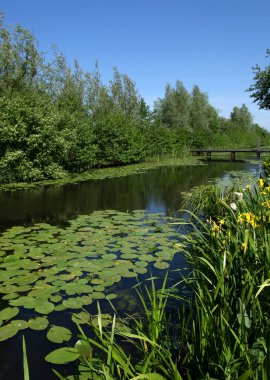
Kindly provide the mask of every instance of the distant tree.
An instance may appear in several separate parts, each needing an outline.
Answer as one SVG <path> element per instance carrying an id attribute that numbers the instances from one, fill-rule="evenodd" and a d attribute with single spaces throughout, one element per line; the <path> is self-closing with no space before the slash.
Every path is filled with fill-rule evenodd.
<path id="1" fill-rule="evenodd" d="M 251 96 L 254 100 L 254 102 L 258 104 L 260 109 L 270 110 L 270 65 L 269 65 L 263 69 L 262 69 L 257 65 L 253 68 L 254 78 L 253 78 L 255 82 L 251 86 L 247 91 L 252 92 Z M 266 54 L 268 56 L 270 56 L 270 49 L 267 49 Z"/>
<path id="2" fill-rule="evenodd" d="M 189 129 L 190 96 L 188 92 L 181 81 L 176 81 L 175 89 L 168 84 L 166 85 L 164 98 L 158 99 L 155 103 L 155 111 L 156 115 L 165 126 L 170 127 Z"/>
<path id="3" fill-rule="evenodd" d="M 231 113 L 230 118 L 233 126 L 241 129 L 245 129 L 246 130 L 251 128 L 253 123 L 253 119 L 252 116 L 247 107 L 244 103 L 241 107 L 234 107 Z"/>
<path id="4" fill-rule="evenodd" d="M 196 84 L 193 88 L 191 95 L 190 121 L 193 131 L 193 132 L 198 133 L 199 130 L 207 130 L 209 127 L 209 111 L 210 111 L 209 107 L 210 107 L 207 94 L 202 92 L 201 91 L 197 85 Z"/>
<path id="5" fill-rule="evenodd" d="M 37 48 L 37 44 L 33 35 L 27 30 L 18 25 L 14 29 L 14 31 L 10 31 L 7 27 L 4 26 L 4 19 L 2 14 L 0 14 L 0 87 L 2 91 L 7 91 L 18 90 L 36 85 L 37 81 L 38 81 L 43 59 Z"/>

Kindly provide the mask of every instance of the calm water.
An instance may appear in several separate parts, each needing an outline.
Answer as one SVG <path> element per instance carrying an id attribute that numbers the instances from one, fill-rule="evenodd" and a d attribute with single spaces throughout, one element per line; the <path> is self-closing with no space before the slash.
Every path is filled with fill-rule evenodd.
<path id="1" fill-rule="evenodd" d="M 207 166 L 187 167 L 165 167 L 152 170 L 140 174 L 117 178 L 84 182 L 70 185 L 41 187 L 34 189 L 12 191 L 0 193 L 0 227 L 2 231 L 12 226 L 19 225 L 31 225 L 38 222 L 45 222 L 55 225 L 62 226 L 67 225 L 69 220 L 73 219 L 82 214 L 88 214 L 95 210 L 114 209 L 124 211 L 138 209 L 144 209 L 148 212 L 162 212 L 169 214 L 178 210 L 181 204 L 181 192 L 189 191 L 194 186 L 205 183 L 210 179 L 217 178 L 221 180 L 230 176 L 226 173 L 230 171 L 249 171 L 259 176 L 260 167 L 246 162 L 213 162 Z M 47 380 L 56 378 L 51 370 L 51 365 L 45 363 L 43 357 L 53 348 L 46 339 L 44 332 L 37 332 L 29 329 L 24 331 L 26 337 L 27 349 L 29 359 L 31 380 Z M 22 333 L 13 338 L 0 344 L 0 379 L 5 379 L 19 380 L 23 379 L 22 364 Z M 136 301 L 127 290 L 134 284 L 132 279 L 120 281 L 113 290 L 118 292 L 119 300 L 115 303 L 120 310 L 132 312 L 136 305 Z M 51 319 L 55 325 L 64 325 L 74 331 L 73 324 L 70 320 L 70 312 L 53 313 Z M 175 262 L 175 266 L 183 265 L 181 258 Z M 31 318 L 32 314 L 30 310 L 26 318 Z M 88 311 L 96 312 L 91 306 Z M 63 368 L 58 369 L 63 375 Z M 68 313 L 68 318 L 65 318 L 65 313 Z M 1 300 L 0 307 L 4 306 Z"/>

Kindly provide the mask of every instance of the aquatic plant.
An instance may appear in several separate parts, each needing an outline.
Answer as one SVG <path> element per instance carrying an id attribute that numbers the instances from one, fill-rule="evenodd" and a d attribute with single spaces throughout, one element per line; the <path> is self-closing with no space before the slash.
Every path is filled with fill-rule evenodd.
<path id="1" fill-rule="evenodd" d="M 167 268 L 171 259 L 176 251 L 174 246 L 177 239 L 176 232 L 166 221 L 165 215 L 156 214 L 148 215 L 142 210 L 135 210 L 131 212 L 122 212 L 111 210 L 93 212 L 89 215 L 80 216 L 76 219 L 71 221 L 69 227 L 61 228 L 43 223 L 28 227 L 14 227 L 4 232 L 0 238 L 0 292 L 7 307 L 0 311 L 0 342 L 16 335 L 19 330 L 29 328 L 37 330 L 46 329 L 49 323 L 48 316 L 53 312 L 61 312 L 67 309 L 78 310 L 101 299 L 111 300 L 118 296 L 109 288 L 124 278 L 130 278 L 140 274 L 145 274 L 153 265 L 161 269 Z M 18 316 L 24 317 L 25 309 L 32 310 L 32 318 L 28 320 L 14 319 Z M 47 333 L 50 340 L 60 333 L 55 327 Z"/>
<path id="2" fill-rule="evenodd" d="M 259 287 L 266 279 L 270 278 L 270 210 L 268 206 L 270 195 L 270 187 L 261 179 L 252 191 L 250 187 L 243 191 L 243 200 L 238 202 L 236 211 L 232 210 L 226 202 L 222 203 L 224 210 L 222 216 L 216 215 L 214 219 L 209 218 L 206 224 L 194 215 L 193 232 L 183 236 L 182 246 L 191 269 L 190 275 L 184 279 L 186 285 L 194 293 L 194 299 L 187 299 L 191 312 L 186 339 L 186 346 L 188 350 L 184 363 L 187 369 L 187 376 L 192 379 L 207 378 L 267 379 L 269 336 L 268 332 L 269 291 L 265 291 L 256 296 Z"/>
<path id="3" fill-rule="evenodd" d="M 175 321 L 171 323 L 169 314 L 166 310 L 167 302 L 170 296 L 170 290 L 166 287 L 167 277 L 166 275 L 160 289 L 156 289 L 154 277 L 150 278 L 150 287 L 139 283 L 135 286 L 145 313 L 136 314 L 122 319 L 115 312 L 113 317 L 108 316 L 104 318 L 99 307 L 96 322 L 92 321 L 86 322 L 94 336 L 89 333 L 85 334 L 80 324 L 77 325 L 80 332 L 80 340 L 72 347 L 63 347 L 52 352 L 45 357 L 47 361 L 54 364 L 68 363 L 79 359 L 78 373 L 67 378 L 75 380 L 78 376 L 83 378 L 100 380 L 113 379 L 121 379 L 178 380 L 182 379 L 175 360 L 174 351 L 170 345 L 165 345 L 170 341 L 168 332 L 171 326 L 175 327 Z M 58 371 L 54 371 L 60 379 L 64 379 Z"/>

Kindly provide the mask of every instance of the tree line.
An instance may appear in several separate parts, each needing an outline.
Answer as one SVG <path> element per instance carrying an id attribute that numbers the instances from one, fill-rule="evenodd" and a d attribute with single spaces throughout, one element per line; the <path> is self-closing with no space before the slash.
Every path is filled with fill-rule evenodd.
<path id="1" fill-rule="evenodd" d="M 113 69 L 112 79 L 106 85 L 102 80 L 98 65 L 90 72 L 83 71 L 77 61 L 71 66 L 63 54 L 53 48 L 53 58 L 49 59 L 39 50 L 37 42 L 32 33 L 18 25 L 13 28 L 7 27 L 1 14 L 0 23 L 0 182 L 33 181 L 63 177 L 70 173 L 86 171 L 96 167 L 113 166 L 143 161 L 148 157 L 164 155 L 181 155 L 190 148 L 244 146 L 254 146 L 258 137 L 266 144 L 270 143 L 269 133 L 258 125 L 253 123 L 251 114 L 246 106 L 234 107 L 229 119 L 222 118 L 216 109 L 210 105 L 207 95 L 196 84 L 190 93 L 179 80 L 174 86 L 166 85 L 164 97 L 156 100 L 152 111 L 139 93 L 134 82 L 125 74 L 120 73 L 117 68 Z"/>

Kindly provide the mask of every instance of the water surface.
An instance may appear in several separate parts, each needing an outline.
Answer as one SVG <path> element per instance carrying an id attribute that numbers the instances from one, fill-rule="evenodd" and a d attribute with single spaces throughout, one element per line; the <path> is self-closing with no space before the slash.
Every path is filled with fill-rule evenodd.
<path id="1" fill-rule="evenodd" d="M 44 222 L 59 226 L 65 226 L 73 219 L 82 214 L 88 214 L 96 210 L 112 209 L 121 211 L 145 209 L 147 213 L 164 213 L 168 215 L 178 210 L 181 206 L 181 193 L 189 191 L 192 187 L 206 183 L 211 179 L 223 180 L 230 178 L 229 171 L 247 171 L 253 174 L 259 174 L 260 167 L 246 162 L 213 162 L 208 165 L 201 166 L 175 167 L 162 167 L 134 175 L 123 177 L 89 181 L 76 184 L 40 187 L 32 189 L 0 192 L 0 227 L 2 231 L 10 227 L 19 225 L 30 226 L 38 222 Z M 25 333 L 29 360 L 31 380 L 42 380 L 55 379 L 51 369 L 51 365 L 45 363 L 43 358 L 52 348 L 51 344 L 44 338 L 45 332 L 32 331 L 28 329 L 9 340 L 0 344 L 0 360 L 1 366 L 0 379 L 23 379 L 22 366 L 22 352 L 21 345 L 22 333 Z M 123 312 L 132 312 L 137 309 L 129 290 L 134 283 L 134 279 L 123 279 L 112 289 L 118 293 L 118 299 L 115 305 Z M 53 314 L 53 323 L 66 326 L 74 331 L 74 327 L 70 321 L 70 311 L 64 311 Z M 183 258 L 179 258 L 173 262 L 176 267 L 183 265 Z M 93 306 L 89 305 L 88 312 L 96 312 Z M 5 303 L 1 300 L 0 307 L 6 307 Z M 158 275 L 163 271 L 157 271 Z"/>

